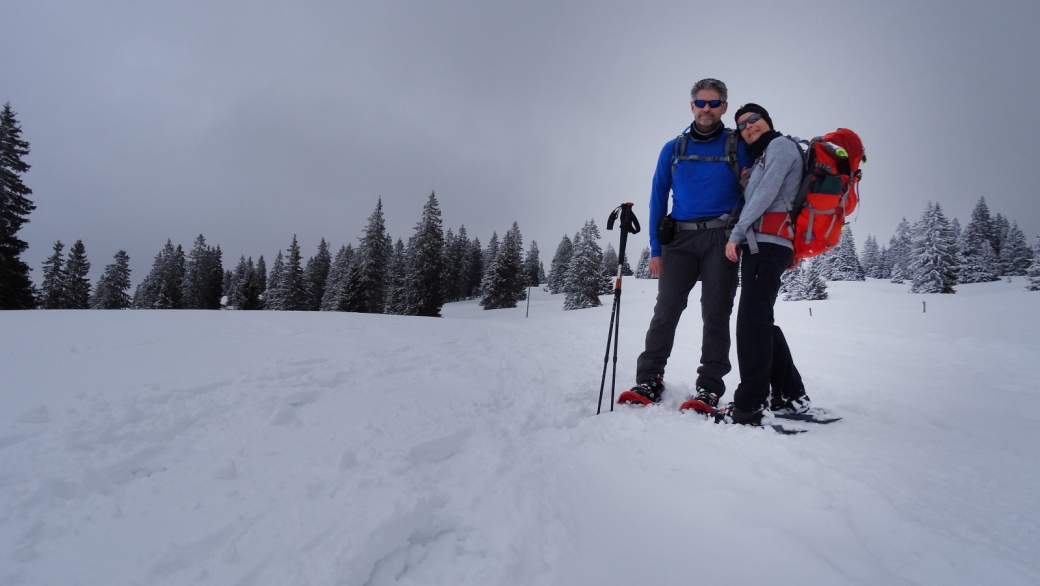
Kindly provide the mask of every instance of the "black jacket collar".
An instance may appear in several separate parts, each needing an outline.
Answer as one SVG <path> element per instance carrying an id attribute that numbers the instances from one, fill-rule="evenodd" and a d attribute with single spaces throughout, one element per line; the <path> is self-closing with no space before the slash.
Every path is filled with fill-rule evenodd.
<path id="1" fill-rule="evenodd" d="M 779 137 L 783 136 L 779 131 L 771 130 L 765 133 L 764 133 L 752 144 L 747 144 L 748 155 L 754 160 L 756 160 L 763 155 L 770 142 Z"/>
<path id="2" fill-rule="evenodd" d="M 689 132 L 690 138 L 699 142 L 707 142 L 713 140 L 722 134 L 724 130 L 724 123 L 720 120 L 713 129 L 706 133 L 701 133 L 696 127 L 695 123 L 691 124 Z"/>

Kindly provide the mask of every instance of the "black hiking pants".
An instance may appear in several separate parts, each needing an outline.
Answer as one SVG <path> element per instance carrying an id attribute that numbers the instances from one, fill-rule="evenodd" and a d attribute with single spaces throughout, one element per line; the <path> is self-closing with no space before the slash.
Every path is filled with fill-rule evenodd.
<path id="1" fill-rule="evenodd" d="M 777 244 L 758 243 L 759 253 L 752 255 L 746 245 L 741 245 L 741 297 L 739 302 L 736 327 L 738 363 L 741 381 L 734 395 L 735 406 L 741 411 L 755 411 L 765 407 L 771 391 L 776 395 L 789 399 L 800 398 L 805 392 L 801 377 L 794 363 L 785 338 L 780 328 L 774 324 L 774 306 L 780 286 L 782 275 L 791 261 L 794 250 Z"/>
<path id="2" fill-rule="evenodd" d="M 658 283 L 658 294 L 653 317 L 646 335 L 645 350 L 637 360 L 637 383 L 647 382 L 659 375 L 663 375 L 674 344 L 675 331 L 682 313 L 687 306 L 690 292 L 700 278 L 702 284 L 700 301 L 703 330 L 697 385 L 721 396 L 726 391 L 722 378 L 732 370 L 729 355 L 731 341 L 729 323 L 737 282 L 737 265 L 725 258 L 725 246 L 727 239 L 724 228 L 701 230 L 679 231 L 672 243 L 662 246 L 662 268 Z"/>

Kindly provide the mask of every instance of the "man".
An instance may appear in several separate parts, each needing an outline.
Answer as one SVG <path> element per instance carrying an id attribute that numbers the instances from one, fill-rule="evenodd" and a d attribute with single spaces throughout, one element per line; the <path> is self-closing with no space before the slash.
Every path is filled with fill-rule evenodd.
<path id="1" fill-rule="evenodd" d="M 744 146 L 733 131 L 725 128 L 722 119 L 728 108 L 726 84 L 709 78 L 698 81 L 691 90 L 691 110 L 694 116 L 693 124 L 681 135 L 665 145 L 660 154 L 654 177 L 650 202 L 650 226 L 657 228 L 663 219 L 675 221 L 674 237 L 667 243 L 660 242 L 658 232 L 650 230 L 651 255 L 649 270 L 658 280 L 659 291 L 653 317 L 646 335 L 645 350 L 638 358 L 636 386 L 619 397 L 619 403 L 658 403 L 664 391 L 663 375 L 674 343 L 675 330 L 691 291 L 698 280 L 702 280 L 701 305 L 703 332 L 695 400 L 689 406 L 706 412 L 714 408 L 725 391 L 723 378 L 732 368 L 729 360 L 730 340 L 729 320 L 737 283 L 737 264 L 725 259 L 729 215 L 737 206 L 741 193 L 738 178 L 741 169 L 751 165 Z M 673 211 L 666 219 L 670 191 Z"/>

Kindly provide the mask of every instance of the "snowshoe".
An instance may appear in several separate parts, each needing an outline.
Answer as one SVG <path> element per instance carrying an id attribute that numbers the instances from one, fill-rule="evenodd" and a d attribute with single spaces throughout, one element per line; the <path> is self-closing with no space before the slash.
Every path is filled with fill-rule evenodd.
<path id="1" fill-rule="evenodd" d="M 824 409 L 815 407 L 799 413 L 773 412 L 774 417 L 794 421 L 810 422 L 820 424 L 827 424 L 836 422 L 844 419 Z"/>
<path id="2" fill-rule="evenodd" d="M 717 394 L 702 388 L 698 387 L 697 395 L 693 398 L 683 403 L 680 407 L 680 411 L 692 410 L 698 413 L 706 415 L 714 415 L 717 409 L 719 398 Z"/>
<path id="3" fill-rule="evenodd" d="M 771 429 L 775 432 L 784 435 L 794 435 L 804 433 L 809 430 L 789 428 L 779 424 L 772 423 L 773 419 L 772 414 L 764 410 L 758 411 L 745 412 L 735 408 L 732 402 L 727 407 L 716 409 L 714 413 L 715 423 L 737 424 L 760 429 Z"/>
<path id="4" fill-rule="evenodd" d="M 617 400 L 617 404 L 642 405 L 646 405 L 659 403 L 662 399 L 665 388 L 662 377 L 657 377 L 650 381 L 638 384 L 631 389 L 620 394 Z"/>

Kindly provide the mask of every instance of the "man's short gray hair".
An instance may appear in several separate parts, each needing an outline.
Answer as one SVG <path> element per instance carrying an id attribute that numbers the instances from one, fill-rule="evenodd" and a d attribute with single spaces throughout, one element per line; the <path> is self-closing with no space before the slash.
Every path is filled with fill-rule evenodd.
<path id="1" fill-rule="evenodd" d="M 698 92 L 704 90 L 713 90 L 718 92 L 720 99 L 724 102 L 728 102 L 728 94 L 726 85 L 722 81 L 711 78 L 706 78 L 697 82 L 693 87 L 691 91 L 691 101 L 695 100 Z"/>

